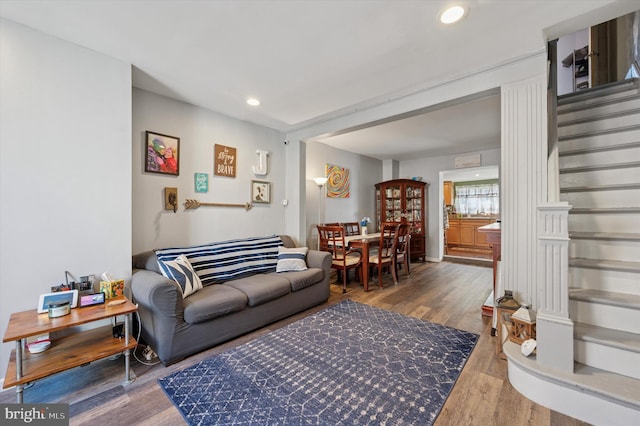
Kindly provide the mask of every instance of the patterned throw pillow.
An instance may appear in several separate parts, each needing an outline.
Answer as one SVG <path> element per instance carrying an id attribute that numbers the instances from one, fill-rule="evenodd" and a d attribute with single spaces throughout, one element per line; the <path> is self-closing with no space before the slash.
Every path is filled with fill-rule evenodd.
<path id="1" fill-rule="evenodd" d="M 276 270 L 276 272 L 299 271 L 307 270 L 306 257 L 308 251 L 308 247 L 292 248 L 278 247 L 278 260 Z"/>
<path id="2" fill-rule="evenodd" d="M 170 261 L 162 261 L 161 270 L 166 277 L 177 282 L 182 291 L 183 299 L 203 288 L 202 282 L 198 276 L 194 271 L 186 256 L 182 255 Z"/>

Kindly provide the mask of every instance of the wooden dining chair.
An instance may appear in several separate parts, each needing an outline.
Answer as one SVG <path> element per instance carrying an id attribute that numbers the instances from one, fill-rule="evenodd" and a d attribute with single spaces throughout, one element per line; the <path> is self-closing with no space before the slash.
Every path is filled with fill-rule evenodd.
<path id="1" fill-rule="evenodd" d="M 397 284 L 397 275 L 395 269 L 395 260 L 398 237 L 398 230 L 400 225 L 396 223 L 383 223 L 381 229 L 381 233 L 377 253 L 370 255 L 369 260 L 370 266 L 377 267 L 379 284 L 380 288 L 383 288 L 382 279 L 382 272 L 385 267 L 388 267 L 391 271 L 394 284 Z"/>
<path id="2" fill-rule="evenodd" d="M 343 293 L 346 293 L 347 272 L 351 269 L 355 269 L 361 273 L 361 267 L 362 256 L 360 252 L 348 249 L 345 239 L 345 234 L 344 227 L 340 226 L 324 226 L 318 225 L 317 227 L 320 240 L 320 250 L 332 253 L 332 263 L 331 267 L 341 273 L 343 286 Z M 360 282 L 362 280 L 360 274 Z"/>
<path id="3" fill-rule="evenodd" d="M 342 224 L 345 230 L 345 234 L 348 236 L 359 235 L 361 234 L 360 223 L 358 222 L 347 222 Z"/>
<path id="4" fill-rule="evenodd" d="M 396 275 L 399 266 L 404 264 L 405 271 L 407 276 L 410 275 L 410 242 L 411 236 L 409 232 L 409 224 L 400 224 L 398 231 L 398 239 L 396 249 L 396 255 L 394 261 L 394 268 L 396 271 Z"/>

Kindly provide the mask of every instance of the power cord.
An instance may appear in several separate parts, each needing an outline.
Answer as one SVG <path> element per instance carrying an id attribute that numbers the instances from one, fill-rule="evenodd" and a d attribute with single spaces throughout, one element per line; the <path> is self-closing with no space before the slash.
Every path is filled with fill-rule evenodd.
<path id="1" fill-rule="evenodd" d="M 158 364 L 161 362 L 158 358 L 158 361 L 152 363 L 148 362 L 157 357 L 157 356 L 150 346 L 146 346 L 138 344 L 133 351 L 133 355 L 137 362 L 141 364 L 149 366 L 153 366 Z M 141 331 L 141 319 L 139 314 L 136 310 L 136 314 L 138 319 L 138 333 L 136 339 L 137 343 L 140 341 Z M 143 352 L 143 357 L 147 360 L 145 361 L 138 358 L 136 351 L 139 347 L 144 347 Z"/>

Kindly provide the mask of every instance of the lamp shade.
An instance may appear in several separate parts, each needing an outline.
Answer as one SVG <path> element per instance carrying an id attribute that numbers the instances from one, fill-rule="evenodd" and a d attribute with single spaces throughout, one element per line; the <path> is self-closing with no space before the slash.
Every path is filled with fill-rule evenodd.
<path id="1" fill-rule="evenodd" d="M 313 178 L 313 179 L 317 186 L 321 187 L 325 185 L 328 179 L 329 178 L 323 177 L 315 177 L 317 178 Z"/>

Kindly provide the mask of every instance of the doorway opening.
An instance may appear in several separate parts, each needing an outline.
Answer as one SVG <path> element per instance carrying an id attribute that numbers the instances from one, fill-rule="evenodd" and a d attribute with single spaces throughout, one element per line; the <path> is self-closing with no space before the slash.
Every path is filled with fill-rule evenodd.
<path id="1" fill-rule="evenodd" d="M 439 175 L 439 198 L 442 209 L 439 227 L 439 245 L 442 260 L 470 260 L 491 263 L 492 259 L 491 247 L 484 234 L 478 231 L 479 227 L 493 223 L 500 219 L 499 165 L 441 171 Z"/>

